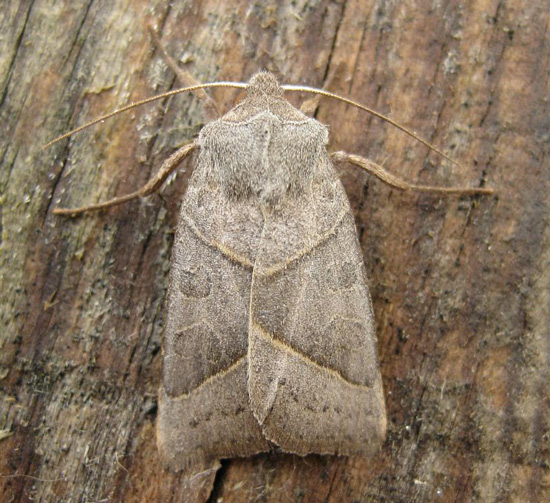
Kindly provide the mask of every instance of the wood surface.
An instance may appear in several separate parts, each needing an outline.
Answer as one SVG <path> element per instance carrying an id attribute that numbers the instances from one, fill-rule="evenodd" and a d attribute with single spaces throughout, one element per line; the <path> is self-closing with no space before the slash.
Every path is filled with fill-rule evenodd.
<path id="1" fill-rule="evenodd" d="M 1 205 L 0 288 L 0 501 L 5 502 L 432 502 L 550 502 L 550 253 L 549 14 L 546 0 L 339 1 L 173 2 L 152 1 L 23 0 L 5 2 L 0 13 L 0 183 Z M 316 117 L 331 128 L 330 150 L 360 154 L 415 183 L 494 187 L 497 197 L 464 197 L 398 193 L 351 165 L 338 167 L 356 218 L 373 298 L 389 426 L 386 443 L 373 459 L 273 454 L 223 461 L 193 474 L 172 474 L 160 466 L 155 439 L 156 402 L 161 373 L 162 330 L 171 249 L 179 202 L 194 161 L 185 164 L 157 196 L 72 220 L 52 214 L 54 206 L 77 206 L 128 193 L 142 186 L 166 157 L 196 136 L 204 122 L 199 101 L 189 95 L 157 102 L 112 119 L 43 151 L 44 142 L 105 112 L 179 85 L 146 32 L 152 21 L 169 51 L 201 81 L 224 80 L 245 81 L 262 67 L 277 73 L 283 82 L 329 88 L 392 116 L 460 161 L 455 167 L 380 121 L 336 102 L 322 100 Z M 212 95 L 226 111 L 241 94 L 235 90 L 215 90 Z M 304 98 L 289 96 L 298 105 Z"/>

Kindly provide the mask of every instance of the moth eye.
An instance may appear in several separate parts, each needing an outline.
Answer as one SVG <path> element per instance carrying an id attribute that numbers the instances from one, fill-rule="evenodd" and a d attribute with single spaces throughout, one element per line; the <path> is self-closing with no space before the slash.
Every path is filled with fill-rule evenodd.
<path id="1" fill-rule="evenodd" d="M 185 296 L 195 298 L 203 298 L 210 295 L 212 283 L 210 272 L 202 267 L 197 267 L 199 268 L 191 269 L 181 270 L 176 273 L 175 281 L 179 289 Z"/>

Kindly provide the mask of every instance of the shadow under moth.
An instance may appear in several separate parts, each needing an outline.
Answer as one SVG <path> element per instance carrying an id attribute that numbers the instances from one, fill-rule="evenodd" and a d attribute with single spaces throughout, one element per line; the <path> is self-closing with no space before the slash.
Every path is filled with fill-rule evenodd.
<path id="1" fill-rule="evenodd" d="M 224 116 L 205 125 L 196 141 L 183 147 L 165 161 L 157 175 L 142 190 L 100 204 L 74 209 L 55 209 L 54 213 L 72 215 L 110 206 L 153 193 L 186 156 L 197 150 L 198 160 L 183 201 L 173 249 L 164 335 L 164 362 L 157 428 L 158 445 L 163 459 L 175 471 L 216 459 L 250 455 L 275 449 L 300 454 L 372 455 L 385 439 L 386 417 L 372 309 L 364 263 L 349 202 L 326 149 L 329 134 L 326 127 L 294 107 L 283 97 L 283 89 L 304 91 L 334 97 L 325 91 L 279 84 L 270 72 L 257 73 L 248 84 L 234 83 L 196 84 L 186 72 L 174 68 L 189 86 L 162 96 L 190 90 L 206 101 L 206 108 L 215 113 L 216 106 L 204 91 L 204 87 L 227 86 L 246 88 L 246 97 Z M 396 188 L 469 194 L 490 194 L 491 188 L 459 189 L 411 185 L 398 179 L 365 158 L 339 152 L 331 157 L 362 167 Z"/>

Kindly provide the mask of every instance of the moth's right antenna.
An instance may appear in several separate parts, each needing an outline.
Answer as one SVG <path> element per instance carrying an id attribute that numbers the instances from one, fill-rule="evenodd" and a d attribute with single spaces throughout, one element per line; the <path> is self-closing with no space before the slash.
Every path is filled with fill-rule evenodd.
<path id="1" fill-rule="evenodd" d="M 443 152 L 419 136 L 414 132 L 408 129 L 386 116 L 368 107 L 344 97 L 321 89 L 304 86 L 284 85 L 281 86 L 284 90 L 311 93 L 338 100 L 367 112 L 376 117 L 390 124 L 403 132 L 421 143 L 444 158 L 456 165 L 461 166 L 459 162 L 453 159 Z"/>

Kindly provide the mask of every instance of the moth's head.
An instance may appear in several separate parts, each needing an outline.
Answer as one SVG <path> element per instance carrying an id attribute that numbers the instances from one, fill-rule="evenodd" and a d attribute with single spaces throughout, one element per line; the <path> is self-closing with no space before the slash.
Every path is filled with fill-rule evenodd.
<path id="1" fill-rule="evenodd" d="M 272 96 L 282 97 L 283 93 L 283 90 L 280 86 L 274 74 L 263 70 L 262 72 L 256 73 L 251 79 L 247 88 L 247 94 L 249 97 Z"/>
<path id="2" fill-rule="evenodd" d="M 253 75 L 249 83 L 246 87 L 247 96 L 233 108 L 224 115 L 221 120 L 227 122 L 241 122 L 246 121 L 264 112 L 268 111 L 283 121 L 301 121 L 308 118 L 285 99 L 283 87 L 279 85 L 278 81 L 274 74 L 267 71 L 262 71 Z"/>

